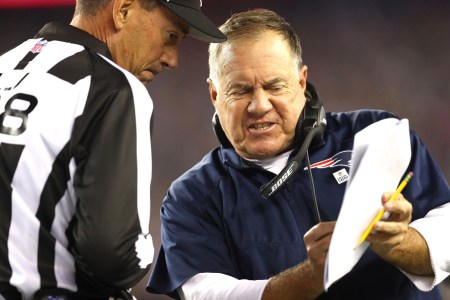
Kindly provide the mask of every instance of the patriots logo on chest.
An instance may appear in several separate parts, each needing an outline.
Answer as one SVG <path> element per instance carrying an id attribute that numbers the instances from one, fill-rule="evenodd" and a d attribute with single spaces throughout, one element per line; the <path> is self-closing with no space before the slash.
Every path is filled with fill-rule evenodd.
<path id="1" fill-rule="evenodd" d="M 320 169 L 338 167 L 351 167 L 352 159 L 351 160 L 353 151 L 351 150 L 346 150 L 340 152 L 336 154 L 331 157 L 321 161 L 311 164 L 310 169 L 314 169 L 315 168 Z M 308 168 L 306 167 L 303 169 L 305 170 Z"/>

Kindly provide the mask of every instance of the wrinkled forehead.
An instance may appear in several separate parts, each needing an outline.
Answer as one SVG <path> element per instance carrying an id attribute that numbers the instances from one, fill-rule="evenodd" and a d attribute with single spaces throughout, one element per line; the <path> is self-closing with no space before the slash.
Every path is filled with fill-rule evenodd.
<path id="1" fill-rule="evenodd" d="M 228 43 L 224 44 L 217 58 L 220 70 L 223 75 L 241 70 L 270 70 L 274 70 L 273 71 L 286 69 L 290 72 L 298 69 L 294 56 L 287 42 L 280 36 L 266 37 L 268 38 L 241 39 Z"/>

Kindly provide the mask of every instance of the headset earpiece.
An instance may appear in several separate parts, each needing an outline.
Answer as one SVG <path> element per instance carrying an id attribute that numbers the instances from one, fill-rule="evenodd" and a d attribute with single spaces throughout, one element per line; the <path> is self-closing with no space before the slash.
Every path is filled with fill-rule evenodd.
<path id="1" fill-rule="evenodd" d="M 212 124 L 213 130 L 216 136 L 223 147 L 227 148 L 231 148 L 232 146 L 221 126 L 219 118 L 217 115 L 217 113 L 215 112 L 212 118 Z"/>
<path id="2" fill-rule="evenodd" d="M 303 142 L 303 140 L 314 127 L 321 126 L 326 126 L 326 120 L 325 111 L 322 103 L 320 99 L 317 91 L 313 85 L 309 82 L 307 82 L 305 91 L 306 101 L 304 109 L 300 117 L 298 122 L 296 131 L 297 135 L 296 139 L 300 146 Z M 312 146 L 313 145 L 323 144 L 323 132 L 321 135 L 315 136 L 312 142 Z"/>

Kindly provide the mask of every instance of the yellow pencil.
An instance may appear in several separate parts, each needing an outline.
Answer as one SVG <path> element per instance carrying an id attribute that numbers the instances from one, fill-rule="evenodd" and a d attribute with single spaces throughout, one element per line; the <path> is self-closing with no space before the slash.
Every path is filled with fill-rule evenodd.
<path id="1" fill-rule="evenodd" d="M 366 239 L 372 230 L 374 224 L 380 220 L 385 212 L 384 208 L 381 209 L 381 210 L 366 229 L 361 236 L 359 240 L 354 249 L 355 249 L 361 245 Z M 413 172 L 409 172 L 398 187 L 394 193 L 389 199 L 388 202 L 394 201 L 402 191 L 407 184 L 413 176 Z"/>

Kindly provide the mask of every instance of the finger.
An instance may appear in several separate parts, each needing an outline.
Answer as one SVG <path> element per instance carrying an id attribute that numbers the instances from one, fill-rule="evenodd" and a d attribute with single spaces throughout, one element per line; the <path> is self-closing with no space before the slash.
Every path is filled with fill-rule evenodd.
<path id="1" fill-rule="evenodd" d="M 398 194 L 395 199 L 391 199 L 391 197 L 396 193 L 391 191 L 392 192 L 386 192 L 382 194 L 382 203 L 383 205 L 388 202 L 393 201 L 393 202 L 401 200 L 401 199 L 405 199 L 401 193 Z"/>
<path id="2" fill-rule="evenodd" d="M 404 222 L 384 221 L 380 221 L 375 223 L 373 228 L 375 232 L 371 235 L 381 234 L 394 235 L 405 234 L 408 229 L 408 223 Z"/>
<path id="3" fill-rule="evenodd" d="M 329 249 L 332 236 L 333 235 L 329 234 L 325 236 L 324 236 L 319 240 L 315 241 L 312 243 L 306 245 L 306 248 L 308 257 L 313 265 L 318 266 L 323 266 L 326 260 L 327 254 Z"/>
<path id="4" fill-rule="evenodd" d="M 373 244 L 382 244 L 383 246 L 394 247 L 402 242 L 406 234 L 408 229 L 408 225 L 404 223 L 396 222 L 378 222 L 373 226 L 376 231 L 367 237 L 367 241 L 371 242 Z"/>
<path id="5" fill-rule="evenodd" d="M 399 196 L 398 200 L 386 203 L 385 203 L 384 207 L 385 211 L 390 212 L 391 216 L 389 220 L 400 221 L 406 222 L 409 223 L 411 219 L 412 215 L 412 206 L 410 202 L 403 198 L 403 196 Z"/>
<path id="6" fill-rule="evenodd" d="M 389 201 L 391 197 L 394 193 L 395 192 L 386 192 L 382 194 L 382 203 L 383 205 Z"/>
<path id="7" fill-rule="evenodd" d="M 334 229 L 336 223 L 337 222 L 334 221 L 330 222 L 322 222 L 318 224 L 313 227 L 305 234 L 304 238 L 305 242 L 311 242 L 320 240 L 324 237 L 328 235 L 331 235 Z"/>

